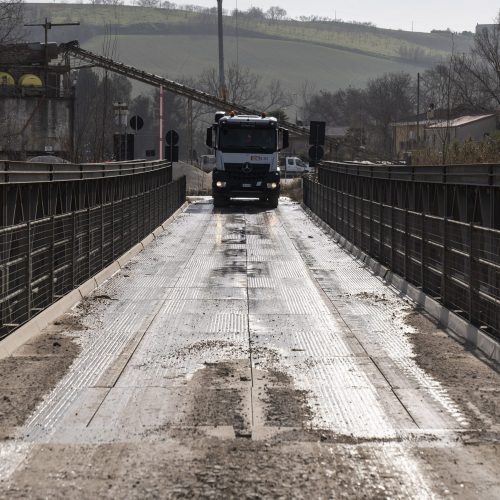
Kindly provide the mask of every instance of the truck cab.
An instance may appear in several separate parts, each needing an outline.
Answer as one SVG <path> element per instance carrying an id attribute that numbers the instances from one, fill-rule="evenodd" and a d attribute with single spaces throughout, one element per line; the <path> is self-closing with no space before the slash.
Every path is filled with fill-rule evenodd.
<path id="1" fill-rule="evenodd" d="M 268 202 L 270 206 L 277 207 L 280 193 L 280 181 L 279 150 L 288 147 L 288 131 L 279 127 L 276 118 L 266 116 L 226 114 L 222 112 L 217 112 L 213 126 L 207 129 L 207 136 L 206 145 L 215 150 L 215 164 L 213 172 L 212 191 L 215 206 L 225 206 L 233 197 L 256 198 Z"/>

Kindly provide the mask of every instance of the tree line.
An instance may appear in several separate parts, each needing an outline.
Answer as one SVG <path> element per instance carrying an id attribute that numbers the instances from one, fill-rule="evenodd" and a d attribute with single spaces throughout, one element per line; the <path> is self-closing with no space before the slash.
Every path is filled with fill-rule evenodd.
<path id="1" fill-rule="evenodd" d="M 346 126 L 356 136 L 358 150 L 361 146 L 373 154 L 386 158 L 391 157 L 392 147 L 391 123 L 414 117 L 417 111 L 417 85 L 416 76 L 408 73 L 391 73 L 369 80 L 365 88 L 355 88 L 351 87 L 333 92 L 326 90 L 316 91 L 310 82 L 305 82 L 300 91 L 302 100 L 301 114 L 304 121 L 321 120 L 332 126 Z M 420 79 L 420 111 L 423 112 L 432 107 L 434 117 L 445 120 L 467 114 L 491 113 L 500 108 L 500 11 L 495 23 L 475 34 L 473 46 L 469 53 L 454 53 L 446 60 L 423 72 Z M 446 149 L 450 146 L 449 141 L 442 146 Z"/>

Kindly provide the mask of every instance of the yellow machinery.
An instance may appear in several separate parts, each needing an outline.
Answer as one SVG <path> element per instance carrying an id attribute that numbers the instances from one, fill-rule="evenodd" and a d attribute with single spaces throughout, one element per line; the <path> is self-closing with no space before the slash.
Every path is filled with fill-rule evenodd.
<path id="1" fill-rule="evenodd" d="M 37 75 L 31 74 L 23 74 L 19 79 L 18 83 L 22 90 L 22 95 L 39 95 L 43 90 L 43 83 L 41 79 Z"/>

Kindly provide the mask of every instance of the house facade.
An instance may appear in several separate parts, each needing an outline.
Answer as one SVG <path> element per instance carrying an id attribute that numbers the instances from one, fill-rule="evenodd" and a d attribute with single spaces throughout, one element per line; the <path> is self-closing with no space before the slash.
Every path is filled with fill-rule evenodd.
<path id="1" fill-rule="evenodd" d="M 448 120 L 438 119 L 430 120 L 426 119 L 392 123 L 393 151 L 394 157 L 400 159 L 407 153 L 416 150 L 426 148 L 436 150 L 441 149 L 445 141 L 449 143 L 457 142 L 462 143 L 469 140 L 476 141 L 482 141 L 489 135 L 493 134 L 498 128 L 498 116 L 494 113 L 482 115 L 468 115 Z"/>
<path id="2" fill-rule="evenodd" d="M 494 133 L 497 129 L 497 114 L 486 114 L 488 115 L 468 116 L 464 116 L 449 120 L 443 120 L 426 126 L 425 131 L 425 139 L 427 147 L 433 149 L 440 149 L 445 141 L 449 143 L 457 142 L 462 143 L 466 141 L 481 141 Z"/>

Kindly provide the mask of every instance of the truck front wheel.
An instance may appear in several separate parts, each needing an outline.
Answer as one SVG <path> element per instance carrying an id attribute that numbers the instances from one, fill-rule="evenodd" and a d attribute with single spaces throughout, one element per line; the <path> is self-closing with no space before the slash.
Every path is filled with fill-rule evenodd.
<path id="1" fill-rule="evenodd" d="M 279 193 L 276 193 L 269 196 L 268 199 L 269 206 L 272 208 L 276 208 L 278 207 L 279 199 Z"/>
<path id="2" fill-rule="evenodd" d="M 227 197 L 220 195 L 215 195 L 214 193 L 213 197 L 213 201 L 214 207 L 218 208 L 227 206 L 229 202 L 229 200 Z"/>

